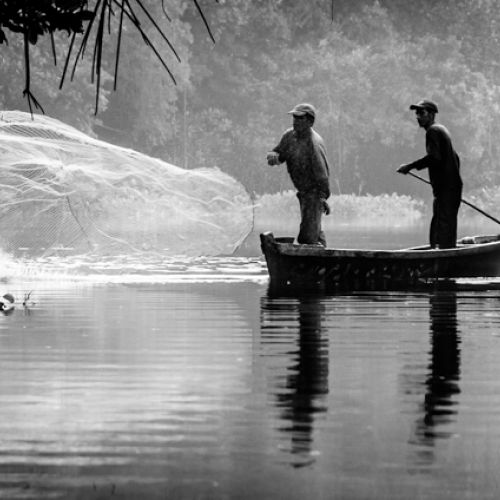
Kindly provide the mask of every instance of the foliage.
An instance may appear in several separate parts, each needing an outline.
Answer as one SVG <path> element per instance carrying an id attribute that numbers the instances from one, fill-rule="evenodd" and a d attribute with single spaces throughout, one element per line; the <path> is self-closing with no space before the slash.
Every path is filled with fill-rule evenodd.
<path id="1" fill-rule="evenodd" d="M 495 0 L 376 0 L 310 0 L 222 0 L 203 3 L 204 18 L 200 17 L 198 2 L 182 0 L 142 0 L 153 19 L 165 21 L 158 28 L 175 47 L 175 55 L 146 14 L 136 9 L 142 32 L 129 20 L 121 32 L 120 78 L 115 92 L 111 92 L 111 76 L 114 72 L 120 22 L 112 16 L 108 50 L 102 50 L 102 82 L 99 120 L 89 119 L 84 123 L 102 138 L 152 154 L 186 168 L 216 166 L 240 180 L 248 190 L 258 194 L 292 189 L 285 167 L 268 168 L 264 154 L 276 144 L 284 130 L 292 124 L 287 112 L 298 101 L 310 101 L 319 109 L 315 128 L 326 140 L 333 192 L 338 194 L 375 195 L 396 191 L 417 198 L 429 197 L 429 188 L 395 172 L 399 165 L 424 155 L 424 136 L 408 107 L 411 102 L 426 97 L 438 101 L 440 112 L 437 119 L 449 128 L 461 159 L 466 194 L 483 186 L 500 185 L 499 147 L 496 138 L 500 133 L 500 67 L 496 62 L 499 41 L 500 11 Z M 88 109 L 90 85 L 75 81 L 60 97 L 48 87 L 53 85 L 49 52 L 37 51 L 35 60 L 46 80 L 36 77 L 36 93 L 61 119 L 74 123 L 75 115 L 83 122 Z M 5 107 L 13 107 L 16 82 L 22 77 L 23 65 L 13 59 L 23 52 L 0 52 L 4 73 L 0 82 L 0 103 Z M 177 85 L 142 41 L 144 35 L 159 51 Z M 95 75 L 92 59 L 83 58 L 79 69 Z M 58 48 L 68 41 L 60 34 Z"/>
<path id="2" fill-rule="evenodd" d="M 482 209 L 484 211 L 498 218 L 499 217 L 500 195 L 500 190 L 497 186 L 491 185 L 487 185 L 479 189 L 475 190 L 467 197 L 467 201 Z M 477 214 L 473 210 L 472 213 Z"/>
<path id="3" fill-rule="evenodd" d="M 40 0 L 36 2 L 8 0 L 0 0 L 0 44 L 8 42 L 5 30 L 23 34 L 25 70 L 25 87 L 23 93 L 27 98 L 30 111 L 33 105 L 43 111 L 42 107 L 31 91 L 30 85 L 31 81 L 30 70 L 29 43 L 35 45 L 41 36 L 49 33 L 54 41 L 53 35 L 55 31 L 64 29 L 71 33 L 83 33 L 84 23 L 91 20 L 93 16 L 92 12 L 86 9 L 87 0 L 73 0 L 69 2 L 62 0 Z"/>
<path id="4" fill-rule="evenodd" d="M 122 53 L 120 63 L 120 73 L 116 91 L 109 95 L 109 108 L 100 116 L 107 128 L 98 130 L 102 137 L 114 143 L 140 150 L 156 156 L 167 157 L 171 163 L 179 164 L 181 158 L 183 125 L 182 108 L 183 92 L 188 88 L 191 71 L 189 64 L 192 36 L 189 26 L 179 19 L 186 6 L 183 0 L 170 0 L 168 13 L 173 19 L 169 24 L 169 33 L 175 41 L 176 50 L 182 62 L 178 63 L 173 54 L 164 54 L 165 61 L 172 67 L 174 76 L 178 85 L 173 85 L 168 74 L 155 62 L 155 54 L 141 42 L 140 36 L 135 30 L 125 29 L 122 38 Z M 161 6 L 155 0 L 150 0 L 146 4 L 153 15 L 161 16 Z M 161 44 L 161 39 L 152 28 L 146 28 L 153 43 Z M 106 59 L 105 64 L 109 67 L 110 61 Z"/>
<path id="5" fill-rule="evenodd" d="M 26 81 L 23 95 L 27 97 L 30 110 L 32 111 L 32 104 L 43 112 L 43 108 L 31 91 L 31 68 L 29 44 L 36 45 L 41 35 L 50 34 L 53 48 L 55 44 L 53 33 L 59 30 L 66 30 L 72 37 L 66 59 L 61 85 L 64 80 L 73 50 L 77 51 L 73 67 L 72 78 L 93 34 L 92 68 L 91 77 L 96 83 L 96 113 L 97 113 L 102 80 L 102 63 L 106 43 L 105 35 L 107 30 L 109 36 L 114 28 L 116 35 L 115 64 L 115 88 L 121 49 L 121 39 L 124 28 L 124 19 L 128 20 L 140 35 L 143 41 L 155 55 L 174 83 L 176 82 L 169 65 L 159 51 L 157 43 L 153 41 L 144 25 L 144 20 L 148 21 L 155 31 L 166 43 L 180 63 L 180 58 L 174 46 L 159 25 L 151 7 L 146 7 L 142 0 L 38 0 L 34 2 L 27 0 L 0 0 L 0 44 L 8 41 L 4 30 L 23 34 L 25 71 Z M 205 25 L 210 36 L 213 37 L 202 10 L 197 0 L 192 0 Z M 73 48 L 76 34 L 85 33 L 77 50 Z M 171 20 L 164 8 L 162 3 L 162 9 L 167 19 Z M 88 9 L 90 3 L 93 9 Z"/>
<path id="6" fill-rule="evenodd" d="M 54 69 L 54 63 L 50 47 L 50 40 L 42 39 L 31 49 L 32 55 L 32 69 L 35 76 L 32 82 L 34 92 L 44 104 L 44 109 L 49 116 L 59 119 L 71 125 L 88 134 L 95 135 L 95 126 L 100 123 L 100 118 L 93 115 L 95 90 L 91 82 L 82 76 L 89 71 L 91 62 L 87 60 L 83 60 L 77 71 L 78 78 L 59 91 L 58 84 L 58 76 Z M 2 68 L 2 76 L 0 80 L 0 109 L 8 110 L 25 109 L 25 104 L 22 97 L 18 90 L 17 82 L 23 78 L 24 67 L 22 61 L 23 48 L 22 41 L 18 38 L 14 37 L 4 49 L 0 51 L 0 64 Z M 62 50 L 67 42 L 67 36 L 63 33 L 57 33 L 53 35 L 57 42 L 56 57 L 61 57 Z M 100 94 L 100 109 L 107 109 L 109 90 L 103 90 Z M 111 77 L 107 72 L 103 72 L 103 82 L 111 81 Z"/>
<path id="7" fill-rule="evenodd" d="M 393 190 L 422 195 L 422 186 L 394 173 L 398 165 L 424 155 L 424 137 L 408 108 L 410 103 L 423 97 L 437 99 L 441 111 L 438 117 L 449 128 L 462 160 L 464 180 L 470 188 L 487 181 L 498 182 L 498 154 L 495 137 L 499 131 L 500 117 L 498 106 L 500 88 L 493 79 L 470 65 L 470 46 L 463 43 L 467 36 L 474 37 L 465 24 L 465 6 L 473 7 L 473 0 L 460 0 L 460 7 L 449 1 L 433 3 L 418 1 L 415 10 L 430 13 L 414 23 L 420 27 L 418 38 L 413 30 L 401 29 L 398 22 L 408 28 L 412 21 L 409 17 L 404 24 L 406 2 L 356 2 L 356 6 L 342 2 L 335 2 L 345 14 L 331 22 L 316 25 L 316 29 L 293 30 L 297 2 L 252 2 L 252 9 L 237 0 L 221 7 L 218 15 L 209 8 L 210 23 L 219 27 L 216 50 L 195 52 L 192 62 L 204 70 L 192 72 L 194 95 L 190 103 L 190 116 L 201 117 L 210 107 L 212 116 L 223 116 L 224 127 L 212 126 L 204 128 L 191 121 L 188 125 L 196 139 L 196 153 L 190 157 L 203 159 L 204 164 L 216 164 L 239 178 L 251 191 L 262 192 L 289 188 L 282 170 L 265 166 L 265 151 L 273 147 L 291 122 L 286 113 L 296 102 L 309 101 L 317 105 L 319 113 L 315 127 L 325 139 L 332 172 L 332 186 L 337 193 L 375 194 Z M 446 29 L 438 30 L 439 23 L 446 24 Z"/>
<path id="8" fill-rule="evenodd" d="M 0 43 L 7 42 L 6 30 L 16 33 L 26 34 L 28 41 L 32 44 L 36 44 L 39 38 L 44 35 L 53 33 L 58 30 L 65 30 L 78 33 L 83 32 L 84 23 L 92 19 L 93 15 L 91 11 L 86 8 L 88 0 L 37 0 L 36 2 L 24 1 L 0 0 Z"/>
<path id="9" fill-rule="evenodd" d="M 331 208 L 331 214 L 324 219 L 326 224 L 335 225 L 347 223 L 351 224 L 376 226 L 412 224 L 419 220 L 425 212 L 425 207 L 423 202 L 404 195 L 394 193 L 375 196 L 335 195 L 330 197 L 328 201 Z M 256 197 L 256 221 L 276 220 L 300 220 L 299 205 L 295 192 L 291 190 L 282 193 L 266 194 Z"/>

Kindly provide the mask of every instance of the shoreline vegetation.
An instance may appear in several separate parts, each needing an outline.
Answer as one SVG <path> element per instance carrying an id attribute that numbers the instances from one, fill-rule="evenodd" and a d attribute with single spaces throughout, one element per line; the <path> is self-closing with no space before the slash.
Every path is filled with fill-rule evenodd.
<path id="1" fill-rule="evenodd" d="M 396 249 L 425 244 L 428 238 L 428 233 L 432 212 L 431 198 L 421 199 L 394 193 L 379 195 L 332 195 L 328 200 L 331 210 L 331 214 L 323 218 L 323 227 L 329 247 L 344 248 Z M 259 233 L 270 231 L 277 236 L 295 236 L 300 222 L 299 204 L 294 189 L 272 194 L 255 195 L 254 200 L 254 218 L 253 229 L 235 253 L 239 256 L 252 256 L 261 255 Z M 496 234 L 500 232 L 500 226 L 464 204 L 459 210 L 458 231 L 459 237 L 483 234 Z M 500 189 L 492 188 L 466 196 L 467 200 L 494 216 L 500 216 L 499 202 Z"/>
<path id="2" fill-rule="evenodd" d="M 376 225 L 381 227 L 414 225 L 420 222 L 425 216 L 425 202 L 406 195 L 400 195 L 394 193 L 373 196 L 369 195 L 358 196 L 353 194 L 333 195 L 328 200 L 331 210 L 331 214 L 323 218 L 324 227 L 343 225 L 355 225 L 359 227 Z M 290 190 L 280 193 L 259 195 L 256 199 L 255 206 L 255 220 L 257 226 L 275 225 L 277 220 L 288 221 L 293 220 L 294 222 L 300 220 L 299 204 L 294 190 Z"/>
<path id="3" fill-rule="evenodd" d="M 332 195 L 328 200 L 331 210 L 331 214 L 322 218 L 325 229 L 342 226 L 354 226 L 360 228 L 408 228 L 427 223 L 431 213 L 431 199 L 425 201 L 410 196 L 393 193 L 377 195 L 356 195 L 352 194 Z M 300 219 L 299 204 L 294 190 L 288 190 L 280 193 L 257 195 L 255 199 L 255 228 L 275 226 L 279 224 L 295 226 Z M 482 190 L 474 196 L 470 196 L 466 199 L 496 217 L 500 216 L 500 211 L 496 207 L 500 206 L 500 189 L 491 188 Z M 488 221 L 485 217 L 462 203 L 458 218 L 463 222 L 471 224 L 483 223 Z"/>

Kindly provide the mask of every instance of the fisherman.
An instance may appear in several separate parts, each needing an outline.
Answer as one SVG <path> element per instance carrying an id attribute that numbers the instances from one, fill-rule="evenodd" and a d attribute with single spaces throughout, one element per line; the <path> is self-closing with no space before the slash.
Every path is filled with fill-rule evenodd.
<path id="1" fill-rule="evenodd" d="M 322 213 L 329 214 L 330 210 L 326 200 L 330 197 L 329 176 L 329 168 L 323 140 L 319 134 L 312 128 L 316 118 L 316 109 L 310 104 L 305 103 L 296 105 L 289 113 L 293 116 L 293 127 L 285 131 L 278 145 L 271 151 L 267 153 L 267 161 L 270 166 L 276 165 L 286 162 L 288 172 L 296 189 L 300 205 L 301 217 L 300 229 L 297 241 L 302 244 L 319 244 L 326 247 L 326 239 L 321 227 Z"/>
<path id="2" fill-rule="evenodd" d="M 449 131 L 442 125 L 435 122 L 435 116 L 438 112 L 438 107 L 434 102 L 427 100 L 422 100 L 410 106 L 410 110 L 415 110 L 418 125 L 426 130 L 426 149 L 427 155 L 420 159 L 411 163 L 401 165 L 397 171 L 406 174 L 413 169 L 421 170 L 428 167 L 429 177 L 433 193 L 433 214 L 430 229 L 430 247 L 443 249 L 456 247 L 457 234 L 457 219 L 461 198 L 463 184 L 459 173 L 460 159 L 453 147 Z"/>

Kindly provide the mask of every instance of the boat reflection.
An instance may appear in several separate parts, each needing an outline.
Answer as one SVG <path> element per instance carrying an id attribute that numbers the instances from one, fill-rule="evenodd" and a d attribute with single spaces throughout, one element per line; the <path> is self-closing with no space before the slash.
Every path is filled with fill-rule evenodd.
<path id="1" fill-rule="evenodd" d="M 279 354 L 275 351 L 280 346 L 288 351 L 279 353 L 287 360 L 286 372 L 283 385 L 283 373 L 278 373 L 275 378 L 275 403 L 279 411 L 280 429 L 286 437 L 287 445 L 282 446 L 292 454 L 291 462 L 294 467 L 302 467 L 314 462 L 316 454 L 313 445 L 314 422 L 318 414 L 326 412 L 327 404 L 329 364 L 328 357 L 328 339 L 322 324 L 325 312 L 321 297 L 315 296 L 293 297 L 277 297 L 270 294 L 262 298 L 261 317 L 261 332 L 262 350 L 266 355 Z"/>
<path id="2" fill-rule="evenodd" d="M 457 317 L 457 300 L 456 293 L 452 291 L 435 291 L 429 298 L 430 334 L 431 348 L 429 354 L 429 364 L 425 382 L 426 392 L 420 410 L 422 417 L 416 422 L 414 444 L 418 445 L 417 457 L 420 465 L 434 462 L 434 450 L 437 440 L 451 437 L 453 433 L 449 426 L 456 420 L 457 410 L 457 402 L 456 395 L 460 393 L 459 381 L 460 377 L 460 338 Z"/>

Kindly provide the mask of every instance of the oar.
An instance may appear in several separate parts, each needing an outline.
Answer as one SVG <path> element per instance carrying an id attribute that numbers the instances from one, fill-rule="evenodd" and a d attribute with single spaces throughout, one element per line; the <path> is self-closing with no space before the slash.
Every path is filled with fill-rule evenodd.
<path id="1" fill-rule="evenodd" d="M 497 223 L 500 224 L 500 220 L 497 219 L 491 215 L 487 213 L 478 207 L 462 198 L 461 201 L 463 203 L 474 209 L 483 215 L 487 217 Z M 431 184 L 430 182 L 423 178 L 411 172 L 408 172 L 408 174 L 417 179 L 427 184 Z"/>

